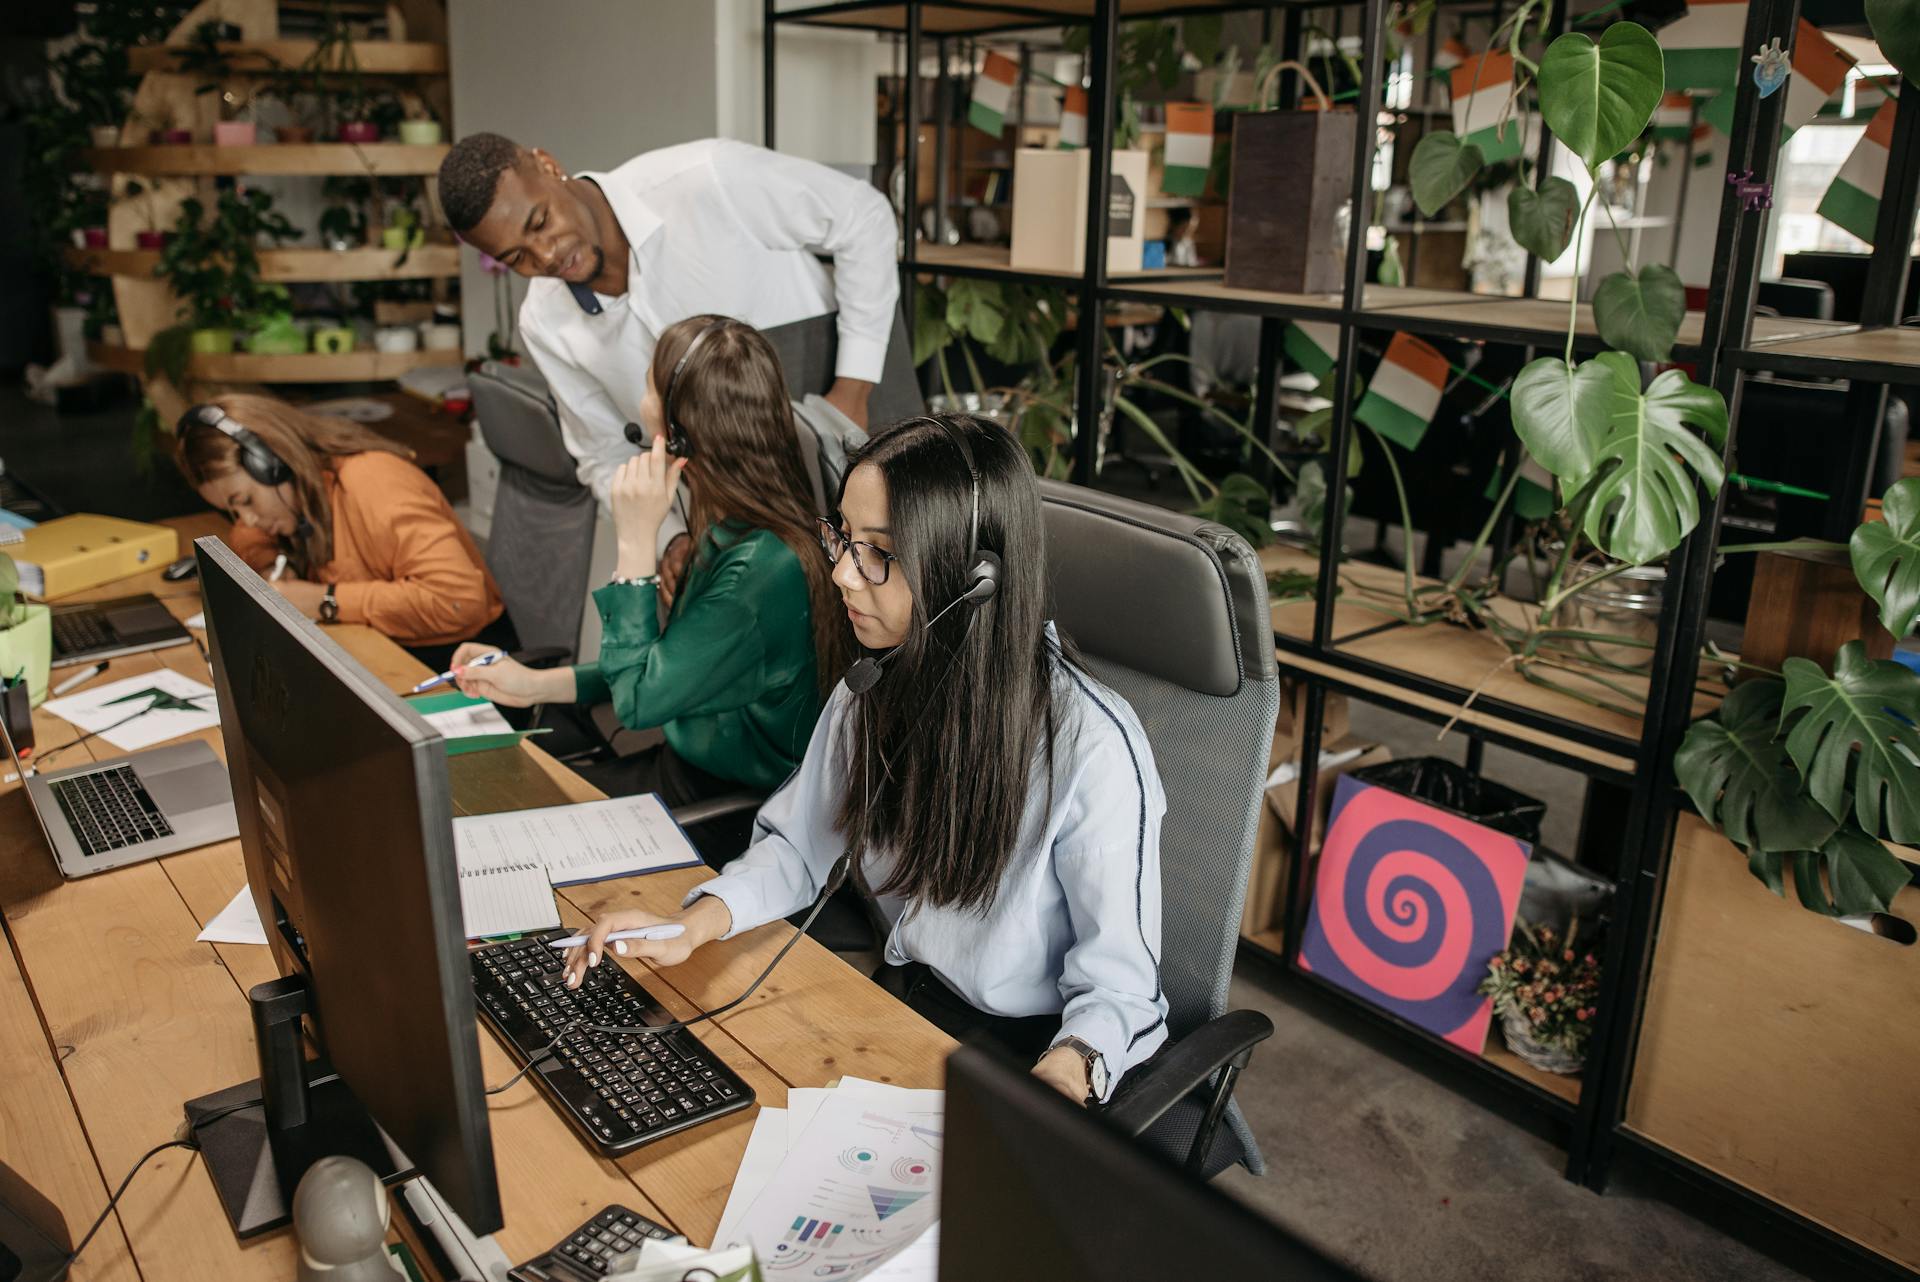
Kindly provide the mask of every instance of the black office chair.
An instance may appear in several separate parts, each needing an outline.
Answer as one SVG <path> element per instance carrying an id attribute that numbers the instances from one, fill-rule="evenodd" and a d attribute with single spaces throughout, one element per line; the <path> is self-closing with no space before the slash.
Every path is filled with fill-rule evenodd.
<path id="1" fill-rule="evenodd" d="M 1079 487 L 1042 482 L 1055 621 L 1082 651 L 1094 675 L 1128 700 L 1146 730 L 1168 802 L 1160 842 L 1162 897 L 1161 984 L 1169 1005 L 1169 1042 L 1153 1060 L 1127 1074 L 1106 1113 L 1110 1120 L 1207 1178 L 1237 1161 L 1263 1174 L 1260 1152 L 1230 1095 L 1256 1044 L 1273 1035 L 1271 1021 L 1257 1012 L 1225 1009 L 1279 694 L 1265 580 L 1253 548 L 1222 526 Z"/>
<path id="2" fill-rule="evenodd" d="M 1824 281 L 1787 278 L 1760 280 L 1757 292 L 1757 306 L 1775 316 L 1832 320 L 1835 312 L 1835 294 L 1832 285 Z"/>

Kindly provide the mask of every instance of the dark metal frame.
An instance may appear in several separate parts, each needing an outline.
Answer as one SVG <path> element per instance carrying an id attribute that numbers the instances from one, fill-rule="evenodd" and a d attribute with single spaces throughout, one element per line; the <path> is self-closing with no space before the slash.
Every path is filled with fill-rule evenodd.
<path id="1" fill-rule="evenodd" d="M 932 273 L 1039 284 L 1064 289 L 1080 300 L 1073 479 L 1090 482 L 1097 450 L 1103 310 L 1111 302 L 1134 302 L 1253 315 L 1262 319 L 1254 420 L 1270 432 L 1276 417 L 1281 334 L 1292 318 L 1333 322 L 1341 328 L 1328 459 L 1343 459 L 1355 432 L 1351 398 L 1362 330 L 1387 330 L 1530 347 L 1563 345 L 1565 330 L 1505 324 L 1491 307 L 1484 323 L 1455 307 L 1444 317 L 1365 306 L 1365 220 L 1352 219 L 1342 293 L 1320 299 L 1220 294 L 1180 286 L 1175 275 L 1109 280 L 1104 235 L 1120 0 L 1095 0 L 1079 15 L 983 0 L 856 0 L 779 12 L 766 0 L 766 139 L 774 138 L 774 26 L 904 8 L 905 26 L 879 19 L 850 24 L 904 35 L 907 65 L 903 299 L 910 317 L 916 276 Z M 1692 717 L 1692 681 L 1670 678 L 1676 657 L 1700 652 L 1725 488 L 1669 562 L 1646 714 L 1638 741 L 1497 700 L 1474 700 L 1486 718 L 1460 724 L 1472 769 L 1489 741 L 1578 772 L 1626 798 L 1595 1045 L 1577 1105 L 1349 996 L 1298 966 L 1310 891 L 1311 859 L 1295 859 L 1290 869 L 1282 953 L 1256 948 L 1285 974 L 1389 1033 L 1440 1074 L 1490 1087 L 1567 1134 L 1567 1176 L 1600 1191 L 1616 1166 L 1634 1165 L 1693 1195 L 1682 1200 L 1708 1218 L 1740 1217 L 1744 1234 L 1764 1229 L 1764 1245 L 1853 1277 L 1920 1280 L 1920 1276 L 1625 1127 L 1626 1107 L 1676 820 L 1685 802 L 1672 777 L 1671 758 Z M 1085 263 L 1077 276 L 922 261 L 916 251 L 918 84 L 924 8 L 980 11 L 979 27 L 938 33 L 947 38 L 1090 23 L 1088 147 L 1091 158 Z M 1720 203 L 1716 259 L 1729 265 L 1712 284 L 1700 342 L 1675 351 L 1698 365 L 1696 379 L 1723 392 L 1733 420 L 1723 457 L 1731 462 L 1744 379 L 1753 371 L 1853 379 L 1848 422 L 1867 425 L 1849 443 L 1849 472 L 1832 508 L 1854 514 L 1863 496 L 1886 382 L 1916 382 L 1916 366 L 1811 350 L 1774 352 L 1752 341 L 1752 314 L 1768 212 L 1747 211 L 1729 186 Z M 1450 716 L 1378 686 L 1459 705 L 1467 693 L 1454 685 L 1344 652 L 1333 629 L 1345 487 L 1332 485 L 1328 497 L 1311 640 L 1275 635 L 1277 649 L 1315 662 L 1290 674 L 1305 684 L 1300 760 L 1318 761 L 1327 698 L 1337 691 L 1434 723 Z M 1920 188 L 1919 112 L 1897 116 L 1860 329 L 1897 324 Z M 1762 100 L 1744 76 L 1736 97 L 1728 171 L 1773 181 L 1784 94 Z M 1327 0 L 1362 10 L 1361 103 L 1380 100 L 1386 0 Z M 1800 0 L 1752 0 L 1744 48 L 1793 37 Z M 1301 5 L 1128 6 L 1128 19 L 1256 8 L 1284 11 L 1283 41 L 1297 54 Z M 1352 191 L 1355 210 L 1367 208 L 1377 132 L 1357 130 Z M 1318 772 L 1301 770 L 1297 814 L 1317 813 Z M 1537 294 L 1539 264 L 1528 258 L 1527 296 Z M 1626 770 L 1593 761 L 1594 749 L 1622 760 Z M 1536 161 L 1544 169 L 1553 143 L 1545 132 Z M 1597 336 L 1580 335 L 1576 349 L 1599 350 Z"/>

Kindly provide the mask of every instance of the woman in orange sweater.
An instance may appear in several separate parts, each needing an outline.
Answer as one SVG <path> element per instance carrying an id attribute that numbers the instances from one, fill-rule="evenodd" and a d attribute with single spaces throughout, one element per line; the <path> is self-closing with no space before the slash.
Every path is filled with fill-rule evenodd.
<path id="1" fill-rule="evenodd" d="M 457 644 L 475 639 L 510 650 L 516 645 L 499 591 L 473 540 L 432 480 L 409 460 L 411 451 L 347 420 L 310 414 L 270 396 L 230 394 L 190 408 L 178 423 L 174 456 L 184 476 L 211 506 L 230 514 L 236 524 L 228 543 L 255 569 L 265 573 L 285 554 L 288 568 L 273 585 L 303 613 L 320 621 L 367 624 L 396 641 L 438 672 L 446 667 Z"/>

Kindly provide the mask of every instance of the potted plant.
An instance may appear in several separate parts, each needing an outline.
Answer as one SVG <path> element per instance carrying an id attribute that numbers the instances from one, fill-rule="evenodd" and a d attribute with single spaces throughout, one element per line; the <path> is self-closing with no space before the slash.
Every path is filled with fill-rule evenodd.
<path id="1" fill-rule="evenodd" d="M 322 194 L 329 202 L 320 215 L 319 228 L 324 245 L 330 250 L 343 251 L 361 248 L 366 244 L 368 223 L 366 206 L 373 193 L 373 184 L 368 178 L 333 176 L 322 181 Z"/>
<path id="2" fill-rule="evenodd" d="M 136 233 L 136 245 L 141 250 L 156 251 L 164 247 L 171 234 L 159 228 L 155 214 L 153 199 L 155 193 L 152 187 L 136 178 L 128 178 L 122 190 L 123 197 L 129 199 L 140 198 L 140 209 L 147 228 Z"/>
<path id="3" fill-rule="evenodd" d="M 17 568 L 10 556 L 0 552 L 0 675 L 10 680 L 27 679 L 30 703 L 37 707 L 47 696 L 52 645 L 51 618 L 48 606 L 28 603 L 20 593 Z"/>
<path id="4" fill-rule="evenodd" d="M 154 339 L 149 348 L 149 372 L 163 373 L 177 384 L 184 375 L 188 353 L 218 354 L 232 351 L 235 329 L 252 329 L 262 317 L 284 309 L 285 290 L 261 283 L 257 247 L 262 236 L 277 243 L 301 234 L 277 212 L 267 191 L 223 190 L 211 212 L 196 199 L 183 200 L 174 237 L 162 251 L 156 274 L 166 281 L 180 300 L 186 319 Z"/>
<path id="5" fill-rule="evenodd" d="M 262 287 L 260 305 L 255 314 L 253 326 L 246 336 L 246 348 L 250 353 L 284 355 L 305 353 L 309 347 L 306 331 L 292 316 L 290 295 L 284 286 L 273 284 Z"/>
<path id="6" fill-rule="evenodd" d="M 440 123 L 432 116 L 424 103 L 416 97 L 403 106 L 404 115 L 398 125 L 398 135 L 402 143 L 410 145 L 439 145 L 443 136 Z"/>
<path id="7" fill-rule="evenodd" d="M 1500 1017 L 1503 1039 L 1514 1054 L 1533 1067 L 1562 1075 L 1581 1072 L 1592 1033 L 1600 986 L 1600 965 L 1597 955 L 1579 945 L 1579 920 L 1573 919 L 1563 938 L 1549 926 L 1518 921 L 1508 948 L 1489 960 L 1487 977 L 1476 991 L 1492 997 L 1495 1013 Z"/>

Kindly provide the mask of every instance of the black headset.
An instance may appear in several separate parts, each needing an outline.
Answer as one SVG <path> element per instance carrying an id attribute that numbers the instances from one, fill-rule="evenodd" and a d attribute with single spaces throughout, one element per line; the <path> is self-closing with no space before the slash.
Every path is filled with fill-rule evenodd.
<path id="1" fill-rule="evenodd" d="M 275 487 L 293 481 L 293 473 L 289 465 L 251 431 L 240 424 L 216 404 L 204 403 L 190 407 L 179 420 L 177 431 L 183 438 L 188 431 L 196 427 L 217 430 L 234 440 L 239 449 L 241 466 L 248 476 L 260 484 Z"/>
<path id="2" fill-rule="evenodd" d="M 978 608 L 994 598 L 999 588 L 1002 564 L 998 553 L 978 547 L 978 530 L 980 499 L 980 476 L 974 455 L 961 430 L 942 418 L 922 416 L 904 421 L 899 426 L 921 423 L 933 424 L 944 432 L 963 458 L 970 480 L 970 510 L 966 582 L 961 593 L 930 618 L 924 630 L 928 630 L 949 612 L 963 603 Z M 885 673 L 886 665 L 906 645 L 905 640 L 878 657 L 863 657 L 853 664 L 844 678 L 851 694 L 862 694 L 874 687 Z"/>
<path id="3" fill-rule="evenodd" d="M 711 333 L 731 323 L 729 318 L 719 317 L 711 321 L 698 332 L 671 371 L 663 398 L 663 414 L 667 430 L 667 453 L 682 460 L 693 457 L 694 447 L 690 436 L 675 416 L 673 406 L 677 382 L 699 349 Z M 631 444 L 643 448 L 647 446 L 644 429 L 638 424 L 629 422 L 624 426 L 624 435 Z"/>

